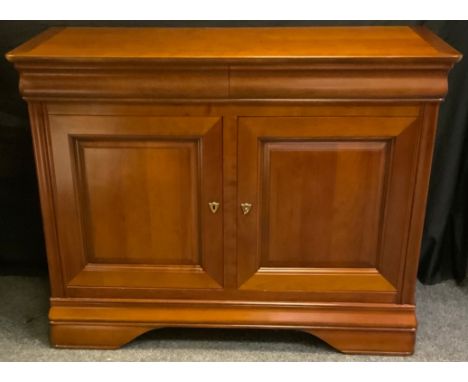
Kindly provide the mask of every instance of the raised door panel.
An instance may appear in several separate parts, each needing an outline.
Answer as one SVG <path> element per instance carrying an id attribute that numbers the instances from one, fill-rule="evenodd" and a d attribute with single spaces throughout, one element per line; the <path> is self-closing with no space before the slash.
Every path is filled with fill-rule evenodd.
<path id="1" fill-rule="evenodd" d="M 401 267 L 404 259 L 406 234 L 409 222 L 420 124 L 416 118 L 345 117 L 253 118 L 239 118 L 239 181 L 238 204 L 249 203 L 253 207 L 246 213 L 239 207 L 238 222 L 238 287 L 243 290 L 279 292 L 379 292 L 396 295 L 400 287 Z"/>
<path id="2" fill-rule="evenodd" d="M 217 118 L 161 117 L 64 116 L 52 115 L 48 118 L 55 176 L 56 204 L 62 266 L 68 288 L 101 287 L 135 288 L 220 289 L 223 283 L 222 226 L 222 207 L 214 212 L 209 207 L 210 202 L 222 203 L 222 171 L 221 120 Z"/>
<path id="3" fill-rule="evenodd" d="M 83 172 L 83 181 L 86 185 L 84 197 L 88 208 L 87 224 L 90 261 L 94 263 L 126 263 L 196 265 L 200 261 L 197 215 L 197 142 L 133 142 L 129 141 L 117 142 L 100 141 L 89 143 L 81 143 L 79 149 Z"/>
<path id="4" fill-rule="evenodd" d="M 384 169 L 388 146 L 383 142 L 308 142 L 304 143 L 292 142 L 266 143 L 264 147 L 263 181 L 263 222 L 268 225 L 262 231 L 262 262 L 265 266 L 276 267 L 375 267 L 375 254 L 378 249 L 378 231 L 384 176 Z"/>

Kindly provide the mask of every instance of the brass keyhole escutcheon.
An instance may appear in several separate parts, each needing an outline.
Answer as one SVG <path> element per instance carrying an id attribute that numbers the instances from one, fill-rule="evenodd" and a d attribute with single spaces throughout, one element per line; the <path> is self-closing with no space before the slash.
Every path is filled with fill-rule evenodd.
<path id="1" fill-rule="evenodd" d="M 252 207 L 252 204 L 248 203 L 241 203 L 241 208 L 244 215 L 247 215 L 250 211 Z"/>
<path id="2" fill-rule="evenodd" d="M 213 201 L 208 203 L 211 211 L 214 215 L 215 214 L 219 208 L 220 204 L 220 203 Z"/>

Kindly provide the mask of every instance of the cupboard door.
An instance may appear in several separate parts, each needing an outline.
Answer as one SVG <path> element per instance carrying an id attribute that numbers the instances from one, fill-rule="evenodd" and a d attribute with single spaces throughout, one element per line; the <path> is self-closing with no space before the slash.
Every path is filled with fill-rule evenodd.
<path id="1" fill-rule="evenodd" d="M 61 263 L 67 289 L 92 287 L 123 288 L 137 288 L 214 289 L 221 288 L 223 283 L 222 232 L 222 120 L 215 118 L 121 116 L 71 116 L 49 115 L 49 128 L 52 159 L 54 170 L 57 225 L 59 230 Z"/>
<path id="2" fill-rule="evenodd" d="M 409 117 L 300 117 L 263 118 L 239 118 L 238 141 L 239 146 L 238 237 L 238 287 L 243 290 L 278 292 L 318 292 L 323 293 L 380 292 L 397 296 L 400 285 L 413 193 L 420 125 L 419 120 Z"/>

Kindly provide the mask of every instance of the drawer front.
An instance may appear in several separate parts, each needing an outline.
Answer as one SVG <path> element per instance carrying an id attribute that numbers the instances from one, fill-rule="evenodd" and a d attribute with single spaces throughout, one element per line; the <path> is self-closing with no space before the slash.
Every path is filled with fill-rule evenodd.
<path id="1" fill-rule="evenodd" d="M 66 288 L 101 287 L 105 288 L 192 289 L 221 289 L 223 282 L 222 230 L 223 224 L 223 209 L 210 207 L 222 202 L 222 148 L 221 144 L 222 124 L 220 118 L 119 116 L 70 116 L 50 115 L 49 119 L 50 139 L 54 172 L 57 220 L 61 262 Z"/>
<path id="2" fill-rule="evenodd" d="M 246 291 L 285 292 L 373 293 L 395 294 L 399 292 L 407 244 L 421 122 L 415 117 L 246 117 L 239 119 L 238 139 L 239 177 L 238 206 L 238 289 Z"/>

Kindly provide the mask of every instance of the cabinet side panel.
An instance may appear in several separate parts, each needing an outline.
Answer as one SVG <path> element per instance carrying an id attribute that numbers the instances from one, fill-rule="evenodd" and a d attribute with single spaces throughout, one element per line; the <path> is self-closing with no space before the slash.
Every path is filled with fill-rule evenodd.
<path id="1" fill-rule="evenodd" d="M 29 111 L 36 169 L 38 179 L 40 200 L 48 263 L 49 275 L 52 297 L 64 297 L 64 291 L 57 232 L 57 226 L 54 202 L 53 175 L 51 168 L 49 150 L 50 145 L 48 135 L 47 112 L 45 104 L 37 102 L 29 102 L 28 107 Z"/>
<path id="2" fill-rule="evenodd" d="M 425 215 L 433 152 L 439 107 L 439 103 L 430 103 L 424 107 L 417 172 L 413 198 L 412 215 L 409 231 L 409 235 L 407 253 L 403 278 L 403 283 L 401 297 L 401 302 L 407 304 L 415 304 L 415 289 L 421 246 Z"/>
<path id="3" fill-rule="evenodd" d="M 411 211 L 415 181 L 421 124 L 421 120 L 417 119 L 406 127 L 394 140 L 392 149 L 392 157 L 388 171 L 388 189 L 382 228 L 382 235 L 379 262 L 379 268 L 386 279 L 401 290 L 401 283 L 403 267 L 408 239 L 408 233 L 411 222 Z"/>

